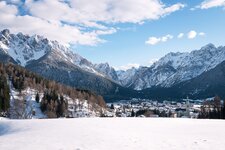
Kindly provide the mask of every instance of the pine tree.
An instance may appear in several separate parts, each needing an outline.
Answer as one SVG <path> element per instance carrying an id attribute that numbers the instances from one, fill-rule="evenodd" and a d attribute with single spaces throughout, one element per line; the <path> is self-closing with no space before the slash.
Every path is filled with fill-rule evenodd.
<path id="1" fill-rule="evenodd" d="M 0 75 L 0 112 L 7 112 L 8 108 L 9 110 L 10 104 L 10 99 L 9 92 L 10 94 L 9 88 L 7 84 L 7 81 L 5 77 Z"/>
<path id="2" fill-rule="evenodd" d="M 133 109 L 132 108 L 131 117 L 135 117 L 135 113 Z"/>
<path id="3" fill-rule="evenodd" d="M 39 93 L 37 92 L 35 99 L 38 104 L 40 101 Z"/>
<path id="4" fill-rule="evenodd" d="M 111 104 L 110 109 L 114 109 L 114 106 L 115 105 Z"/>

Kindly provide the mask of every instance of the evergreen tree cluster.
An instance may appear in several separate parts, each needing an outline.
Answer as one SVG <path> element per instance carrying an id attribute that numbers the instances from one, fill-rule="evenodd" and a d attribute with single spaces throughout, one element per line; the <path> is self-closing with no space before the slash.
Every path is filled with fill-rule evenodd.
<path id="1" fill-rule="evenodd" d="M 2 72 L 3 71 L 0 67 L 0 73 L 1 71 L 0 77 L 0 116 L 6 116 L 6 114 L 10 106 L 10 97 L 9 92 L 10 94 L 8 83 L 7 85 L 7 80 L 5 76 L 3 75 L 6 73 Z"/>
<path id="2" fill-rule="evenodd" d="M 221 101 L 220 97 L 217 96 L 213 99 L 215 100 L 210 101 L 206 101 L 204 102 L 202 108 L 201 106 L 201 110 L 199 116 L 200 119 L 225 119 L 225 100 L 223 100 L 222 104 Z"/>
<path id="3" fill-rule="evenodd" d="M 10 94 L 9 85 L 7 82 L 8 79 L 12 84 L 14 88 L 21 92 L 23 90 L 28 87 L 33 88 L 40 92 L 44 93 L 44 95 L 43 99 L 40 99 L 40 96 L 38 92 L 35 99 L 37 103 L 41 101 L 41 107 L 44 112 L 49 113 L 49 116 L 54 117 L 58 117 L 65 116 L 65 111 L 67 108 L 67 103 L 64 99 L 63 95 L 67 95 L 68 96 L 72 99 L 87 100 L 89 105 L 90 104 L 94 104 L 98 105 L 102 107 L 105 107 L 105 102 L 102 96 L 97 95 L 87 90 L 83 90 L 77 89 L 57 83 L 54 81 L 48 80 L 30 71 L 28 71 L 24 68 L 17 65 L 11 64 L 4 64 L 0 63 L 0 99 L 0 112 L 3 111 L 7 111 L 10 106 L 9 103 L 10 99 L 9 92 Z"/>
<path id="4" fill-rule="evenodd" d="M 55 90 L 48 90 L 50 91 L 45 91 L 44 95 L 41 102 L 41 110 L 47 114 L 49 118 L 64 117 L 66 116 L 66 112 L 68 107 L 68 103 L 67 102 L 62 95 L 59 96 Z"/>

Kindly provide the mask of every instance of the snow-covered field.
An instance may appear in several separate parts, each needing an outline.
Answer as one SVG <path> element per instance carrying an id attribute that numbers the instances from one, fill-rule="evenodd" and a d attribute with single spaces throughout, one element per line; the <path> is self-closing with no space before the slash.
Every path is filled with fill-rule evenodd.
<path id="1" fill-rule="evenodd" d="M 186 149 L 193 150 L 210 150 L 215 149 L 220 150 L 224 150 L 225 146 L 225 121 L 221 120 L 205 120 L 183 119 L 150 118 L 79 118 L 75 119 L 51 119 L 47 120 L 43 119 L 39 120 L 36 119 L 32 120 L 0 120 L 0 149 L 3 150 L 159 150 L 157 149 L 166 150 L 182 150 Z"/>

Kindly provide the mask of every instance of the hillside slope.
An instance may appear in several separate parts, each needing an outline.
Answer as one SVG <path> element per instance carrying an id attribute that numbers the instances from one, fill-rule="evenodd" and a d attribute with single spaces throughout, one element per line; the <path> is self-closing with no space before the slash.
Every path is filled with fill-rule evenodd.
<path id="1" fill-rule="evenodd" d="M 31 118 L 30 115 L 35 108 L 33 107 L 34 95 L 36 95 L 35 100 L 40 103 L 41 109 L 49 118 L 64 117 L 74 117 L 75 113 L 85 111 L 89 111 L 90 113 L 95 112 L 96 116 L 100 116 L 102 111 L 105 106 L 105 102 L 103 98 L 99 95 L 97 95 L 89 91 L 77 89 L 57 83 L 54 81 L 46 79 L 32 72 L 28 71 L 24 68 L 16 65 L 10 64 L 0 64 L 0 115 L 6 116 L 12 118 L 20 118 L 24 119 Z M 29 115 L 27 115 L 27 110 L 29 106 Z M 86 110 L 82 109 L 86 107 Z"/>
<path id="2" fill-rule="evenodd" d="M 182 99 L 188 97 L 192 99 L 203 99 L 218 96 L 222 98 L 223 100 L 225 97 L 225 92 L 224 94 L 225 88 L 225 61 L 223 61 L 223 62 L 219 64 L 214 68 L 205 72 L 198 76 L 189 80 L 181 82 L 172 86 L 173 87 L 154 87 L 143 90 L 139 92 L 142 93 L 143 97 L 147 98 L 152 98 L 161 100 L 164 99 L 173 100 L 177 100 Z"/>
<path id="3" fill-rule="evenodd" d="M 181 83 L 173 87 L 180 90 L 182 95 L 187 94 L 191 97 L 196 98 L 196 97 L 200 97 L 204 98 L 211 97 L 217 95 L 218 95 L 223 98 L 225 98 L 225 61 L 221 63 L 214 68 L 210 70 L 203 73 L 195 78 L 192 79 Z"/>

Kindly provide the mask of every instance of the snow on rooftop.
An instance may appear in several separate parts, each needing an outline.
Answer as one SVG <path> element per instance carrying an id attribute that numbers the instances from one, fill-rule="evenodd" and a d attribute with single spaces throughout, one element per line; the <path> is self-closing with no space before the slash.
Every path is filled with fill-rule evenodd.
<path id="1" fill-rule="evenodd" d="M 174 119 L 156 118 L 82 118 L 77 119 L 51 119 L 47 120 L 43 119 L 39 120 L 0 120 L 0 149 L 5 150 L 47 150 L 51 149 L 58 150 L 151 150 L 171 150 L 197 150 L 201 149 L 208 150 L 214 149 L 223 150 L 225 146 L 224 137 L 225 139 L 225 129 L 224 131 L 225 121 L 221 120 Z"/>

